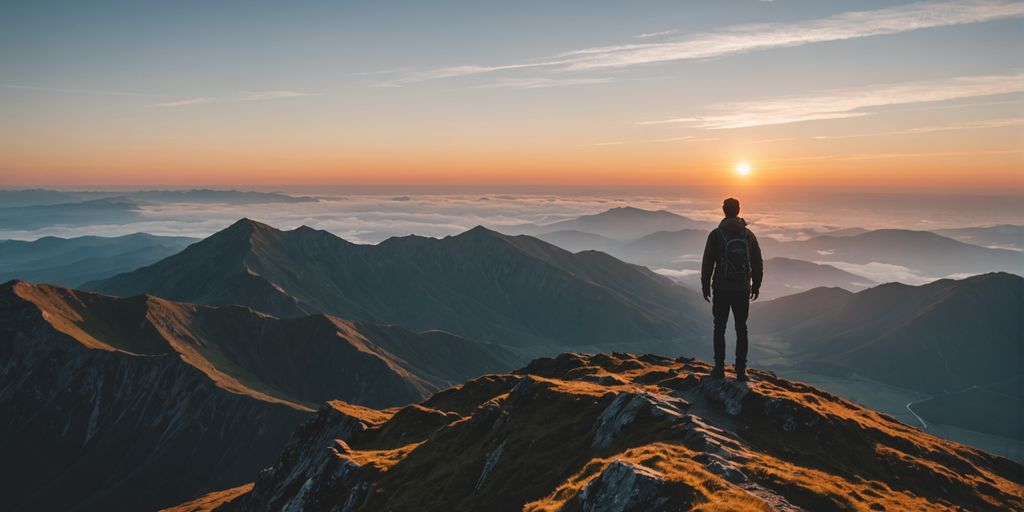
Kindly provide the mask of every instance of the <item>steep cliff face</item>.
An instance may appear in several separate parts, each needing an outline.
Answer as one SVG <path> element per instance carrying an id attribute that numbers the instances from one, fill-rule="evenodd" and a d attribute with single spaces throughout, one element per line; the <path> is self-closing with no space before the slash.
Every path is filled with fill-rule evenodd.
<path id="1" fill-rule="evenodd" d="M 184 500 L 201 492 L 243 483 L 250 474 L 271 462 L 295 426 L 310 414 L 307 410 L 236 393 L 220 387 L 177 354 L 143 355 L 91 347 L 55 328 L 47 321 L 48 314 L 7 290 L 0 293 L 0 457 L 3 461 L 4 505 L 8 510 L 149 510 Z"/>
<path id="2" fill-rule="evenodd" d="M 353 322 L 322 315 L 282 320 L 240 307 L 202 307 L 143 296 L 124 299 L 56 287 L 13 281 L 0 286 L 0 458 L 5 464 L 5 504 L 21 510 L 145 510 L 180 502 L 210 490 L 244 483 L 254 472 L 270 464 L 294 428 L 325 401 L 337 397 L 382 408 L 417 402 L 436 390 L 485 372 L 508 369 L 507 351 L 440 332 L 416 333 L 396 327 Z"/>
<path id="3" fill-rule="evenodd" d="M 565 354 L 535 361 L 515 374 L 486 376 L 435 395 L 421 404 L 397 410 L 375 411 L 334 401 L 297 430 L 274 466 L 258 475 L 252 488 L 231 489 L 182 506 L 177 510 L 263 511 L 448 510 L 621 511 L 672 510 L 1015 510 L 1024 506 L 1021 465 L 932 436 L 817 389 L 754 370 L 751 383 L 709 378 L 707 364 L 687 359 L 673 360 L 654 356 Z"/>

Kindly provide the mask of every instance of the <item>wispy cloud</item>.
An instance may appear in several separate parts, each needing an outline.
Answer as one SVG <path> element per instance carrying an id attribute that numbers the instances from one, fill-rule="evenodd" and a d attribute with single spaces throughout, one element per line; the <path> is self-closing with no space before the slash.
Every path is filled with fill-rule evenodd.
<path id="1" fill-rule="evenodd" d="M 159 103 L 156 106 L 163 107 L 175 107 L 195 105 L 217 102 L 217 98 L 209 97 L 191 97 L 188 98 Z"/>
<path id="2" fill-rule="evenodd" d="M 545 88 L 578 85 L 599 84 L 608 83 L 614 81 L 613 77 L 573 78 L 524 77 L 526 78 L 501 78 L 492 83 L 480 87 L 483 88 L 508 88 L 531 89 Z"/>
<path id="3" fill-rule="evenodd" d="M 509 70 L 540 67 L 540 66 L 553 65 L 558 64 L 555 62 L 548 64 L 518 64 L 498 66 L 485 66 L 469 65 L 448 67 L 416 72 L 408 73 L 398 78 L 378 84 L 382 87 L 399 87 L 409 83 L 421 82 L 438 79 L 450 78 Z"/>
<path id="4" fill-rule="evenodd" d="M 923 2 L 866 11 L 851 11 L 820 19 L 788 23 L 771 23 L 736 25 L 679 39 L 654 43 L 630 44 L 596 47 L 566 52 L 529 62 L 500 65 L 467 65 L 442 68 L 407 74 L 381 85 L 396 86 L 422 81 L 528 68 L 545 68 L 569 71 L 584 71 L 617 68 L 648 64 L 713 58 L 761 50 L 900 33 L 930 28 L 970 24 L 1020 16 L 1024 15 L 1024 2 L 1012 2 L 1001 0 L 969 0 L 965 1 Z"/>
<path id="5" fill-rule="evenodd" d="M 811 137 L 817 140 L 840 139 L 911 134 L 966 130 L 1000 128 L 1005 127 L 1020 126 L 1024 125 L 1024 118 L 1008 118 L 1006 119 L 998 119 L 984 120 L 960 123 L 919 127 L 893 131 L 862 133 L 839 135 L 823 135 Z"/>
<path id="6" fill-rule="evenodd" d="M 639 34 L 634 37 L 640 39 L 646 39 L 660 37 L 674 34 L 678 32 L 678 30 L 665 30 L 661 31 Z"/>
<path id="7" fill-rule="evenodd" d="M 707 129 L 731 129 L 809 121 L 848 118 L 870 115 L 865 109 L 893 105 L 944 101 L 957 99 L 1024 92 L 1024 73 L 1005 75 L 989 75 L 958 77 L 942 80 L 922 81 L 833 90 L 814 94 L 753 101 L 717 104 L 709 107 L 709 114 L 698 117 L 675 118 L 658 121 L 642 121 L 641 124 L 676 123 L 686 123 L 693 127 Z"/>
<path id="8" fill-rule="evenodd" d="M 300 92 L 284 90 L 276 91 L 259 91 L 247 92 L 237 95 L 231 96 L 209 97 L 190 97 L 166 102 L 158 103 L 157 106 L 162 107 L 179 107 L 215 103 L 248 102 L 262 101 L 285 98 L 317 96 L 321 95 L 317 93 Z"/>
<path id="9" fill-rule="evenodd" d="M 810 156 L 759 160 L 759 162 L 768 163 L 814 161 L 848 161 L 909 158 L 954 156 L 1006 155 L 1011 154 L 1024 154 L 1024 149 L 1015 148 L 1013 149 L 1004 149 L 977 151 L 948 151 L 893 153 L 863 153 L 841 154 Z"/>

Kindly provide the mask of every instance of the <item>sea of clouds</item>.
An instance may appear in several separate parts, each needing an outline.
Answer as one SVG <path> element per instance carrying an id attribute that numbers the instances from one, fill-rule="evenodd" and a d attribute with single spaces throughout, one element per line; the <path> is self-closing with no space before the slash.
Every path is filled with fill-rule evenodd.
<path id="1" fill-rule="evenodd" d="M 517 233 L 517 227 L 525 224 L 542 225 L 625 206 L 654 210 L 666 210 L 702 221 L 716 222 L 721 218 L 720 200 L 691 198 L 626 195 L 575 196 L 552 194 L 424 194 L 402 195 L 375 194 L 371 195 L 321 195 L 316 202 L 250 204 L 140 203 L 137 217 L 116 223 L 75 226 L 54 226 L 33 230 L 0 230 L 0 239 L 34 240 L 44 236 L 72 237 L 88 235 L 116 236 L 139 232 L 171 236 L 206 237 L 245 216 L 281 229 L 292 229 L 304 225 L 329 231 L 354 243 L 377 243 L 390 237 L 414 234 L 432 237 L 453 235 L 479 225 L 507 233 Z M 899 204 L 892 207 L 866 206 L 864 202 L 832 201 L 827 208 L 812 202 L 781 201 L 776 204 L 759 203 L 758 211 L 745 211 L 744 215 L 758 235 L 784 240 L 802 239 L 827 230 L 855 227 L 871 229 L 884 228 L 928 229 L 1008 222 L 998 212 L 973 208 L 951 208 L 942 204 L 927 206 Z M 935 278 L 916 275 L 911 269 L 885 264 L 832 265 L 877 281 L 898 281 L 915 284 Z M 690 273 L 682 264 L 679 269 L 658 269 L 677 278 Z"/>

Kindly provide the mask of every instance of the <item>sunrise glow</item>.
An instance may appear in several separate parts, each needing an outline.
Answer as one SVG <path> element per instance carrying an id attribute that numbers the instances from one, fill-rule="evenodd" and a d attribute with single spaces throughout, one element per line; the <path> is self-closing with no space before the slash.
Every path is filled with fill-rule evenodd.
<path id="1" fill-rule="evenodd" d="M 759 187 L 815 187 L 820 189 L 1000 193 L 1023 190 L 1024 77 L 1015 51 L 987 51 L 971 36 L 982 31 L 992 48 L 1015 48 L 1022 8 L 984 1 L 938 9 L 928 4 L 857 6 L 813 3 L 813 10 L 788 2 L 748 2 L 738 15 L 733 7 L 669 3 L 643 10 L 630 2 L 583 9 L 567 4 L 508 4 L 477 9 L 443 2 L 408 5 L 401 15 L 378 3 L 354 9 L 344 2 L 309 5 L 297 10 L 273 3 L 251 8 L 249 24 L 236 24 L 237 12 L 227 7 L 162 23 L 162 15 L 141 4 L 127 11 L 95 7 L 95 23 L 82 23 L 80 14 L 25 1 L 4 13 L 9 24 L 0 53 L 0 187 L 193 187 L 263 187 L 377 184 L 513 186 L 731 186 L 737 178 L 757 176 Z M 526 19 L 543 21 L 528 44 L 512 43 Z M 756 170 L 734 160 L 721 172 L 723 156 L 757 152 Z M 586 33 L 564 30 L 570 23 L 603 27 Z M 381 38 L 371 51 L 353 51 Z M 813 53 L 816 65 L 799 64 Z"/>

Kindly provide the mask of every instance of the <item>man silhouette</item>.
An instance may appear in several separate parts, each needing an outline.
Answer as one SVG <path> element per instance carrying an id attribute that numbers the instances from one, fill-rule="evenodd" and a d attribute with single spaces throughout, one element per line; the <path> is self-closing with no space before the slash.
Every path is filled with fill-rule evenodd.
<path id="1" fill-rule="evenodd" d="M 703 256 L 701 277 L 702 293 L 705 300 L 712 303 L 714 322 L 714 355 L 715 365 L 710 376 L 718 378 L 725 377 L 725 332 L 730 310 L 733 314 L 737 337 L 735 367 L 737 381 L 746 381 L 746 362 L 748 347 L 747 321 L 750 301 L 757 299 L 763 276 L 763 262 L 760 248 L 755 236 L 746 226 L 745 220 L 739 217 L 740 208 L 739 201 L 734 198 L 726 198 L 723 203 L 724 218 L 716 229 L 709 234 Z"/>

